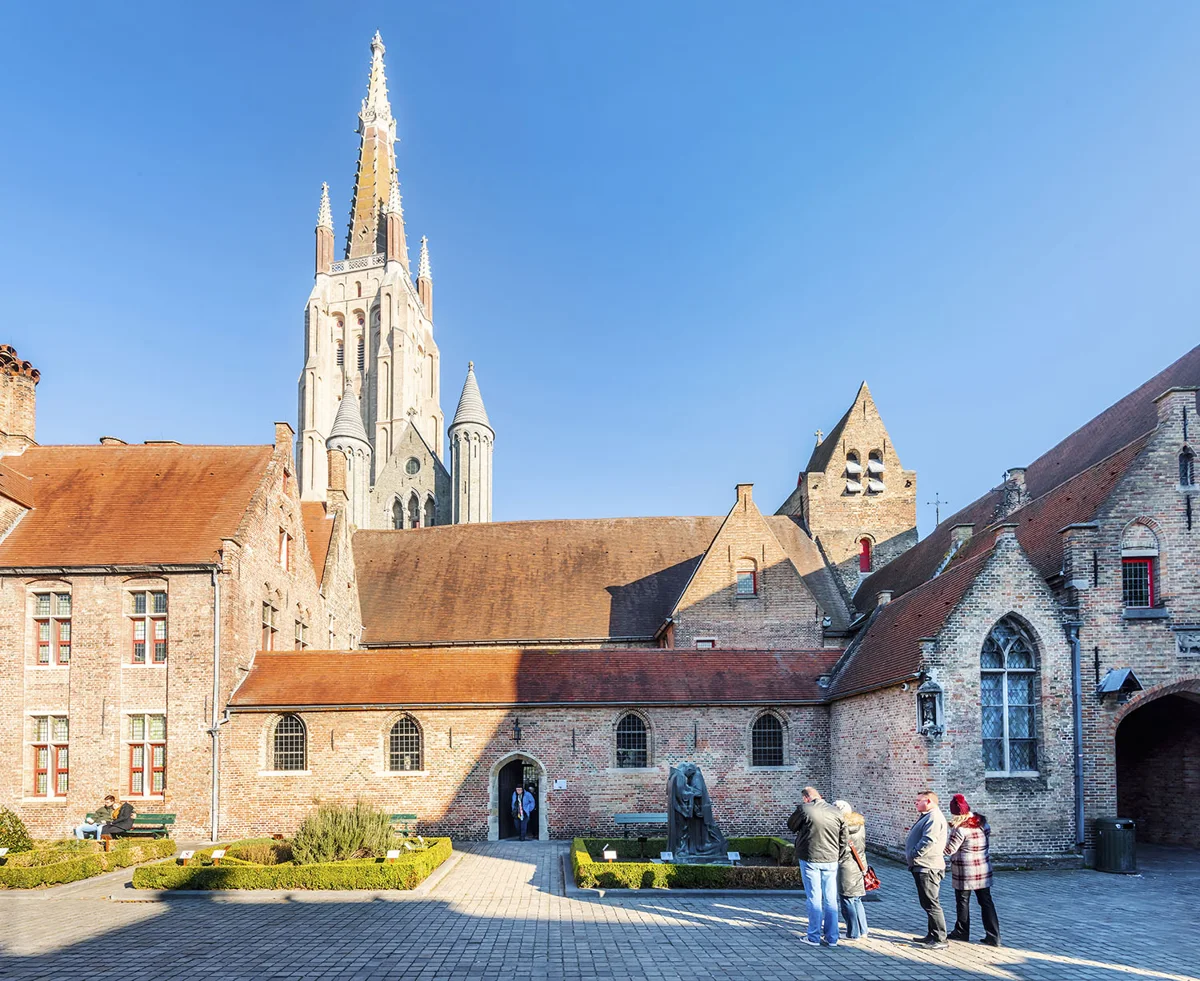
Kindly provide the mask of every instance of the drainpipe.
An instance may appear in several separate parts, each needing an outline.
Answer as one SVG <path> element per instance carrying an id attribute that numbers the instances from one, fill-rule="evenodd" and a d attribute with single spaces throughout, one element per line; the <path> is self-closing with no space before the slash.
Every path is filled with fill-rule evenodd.
<path id="1" fill-rule="evenodd" d="M 220 653 L 220 598 L 218 572 L 215 566 L 211 571 L 213 592 L 213 676 L 212 712 L 210 733 L 212 738 L 211 784 L 211 839 L 214 843 L 218 841 L 218 826 L 219 788 L 218 779 L 219 745 Z"/>
<path id="2" fill-rule="evenodd" d="M 1085 837 L 1084 830 L 1083 752 L 1082 686 L 1081 675 L 1081 649 L 1080 634 L 1081 622 L 1072 621 L 1065 624 L 1072 653 L 1072 674 L 1074 749 L 1075 821 L 1076 829 L 1076 847 L 1082 849 Z"/>

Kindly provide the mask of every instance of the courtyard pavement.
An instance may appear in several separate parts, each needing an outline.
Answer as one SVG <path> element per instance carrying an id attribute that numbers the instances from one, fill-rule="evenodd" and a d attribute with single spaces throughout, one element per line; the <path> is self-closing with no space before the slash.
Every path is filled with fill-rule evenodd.
<path id="1" fill-rule="evenodd" d="M 998 949 L 954 942 L 947 951 L 927 952 L 903 942 L 925 928 L 907 872 L 888 862 L 875 863 L 885 884 L 880 901 L 867 903 L 871 938 L 832 949 L 801 945 L 805 919 L 802 902 L 747 891 L 744 896 L 686 900 L 659 893 L 566 899 L 561 865 L 566 843 L 462 843 L 462 858 L 425 898 L 348 900 L 313 897 L 311 901 L 262 896 L 228 899 L 202 896 L 140 901 L 145 895 L 128 888 L 129 870 L 82 883 L 30 893 L 0 892 L 0 978 L 87 981 L 152 978 L 283 979 L 610 979 L 779 981 L 806 978 L 854 981 L 1000 978 L 1014 981 L 1194 979 L 1200 971 L 1200 854 L 1182 850 L 1144 850 L 1140 876 L 1117 876 L 1088 871 L 1001 873 L 994 889 L 1006 947 Z M 948 882 L 942 892 L 943 905 L 954 906 Z"/>

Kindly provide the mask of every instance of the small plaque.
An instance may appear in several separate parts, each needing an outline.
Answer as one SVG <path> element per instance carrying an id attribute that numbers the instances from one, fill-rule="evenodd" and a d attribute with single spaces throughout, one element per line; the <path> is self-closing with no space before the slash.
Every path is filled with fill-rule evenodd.
<path id="1" fill-rule="evenodd" d="M 195 854 L 194 850 L 185 850 L 180 853 L 180 858 L 184 860 L 192 858 Z"/>
<path id="2" fill-rule="evenodd" d="M 9 848 L 5 847 L 4 848 L 0 848 L 0 857 L 4 856 L 8 853 L 9 849 Z"/>
<path id="3" fill-rule="evenodd" d="M 740 861 L 740 852 L 734 851 L 727 851 L 727 857 L 729 861 L 734 862 Z"/>
<path id="4" fill-rule="evenodd" d="M 602 853 L 605 860 L 611 862 L 616 860 L 618 856 L 616 850 L 605 848 Z"/>
<path id="5" fill-rule="evenodd" d="M 217 849 L 211 852 L 211 857 L 214 859 L 220 859 L 226 857 L 226 849 Z"/>
<path id="6" fill-rule="evenodd" d="M 404 850 L 410 851 L 414 849 L 414 845 L 409 841 L 405 841 L 402 843 Z"/>
<path id="7" fill-rule="evenodd" d="M 386 856 L 386 861 L 390 863 L 398 859 L 400 855 L 400 849 L 392 849 L 387 851 Z"/>
<path id="8" fill-rule="evenodd" d="M 567 779 L 555 779 L 553 785 L 553 790 L 563 790 L 567 789 Z"/>
<path id="9" fill-rule="evenodd" d="M 661 851 L 660 854 L 660 860 L 663 862 L 673 862 L 674 859 L 672 851 Z"/>

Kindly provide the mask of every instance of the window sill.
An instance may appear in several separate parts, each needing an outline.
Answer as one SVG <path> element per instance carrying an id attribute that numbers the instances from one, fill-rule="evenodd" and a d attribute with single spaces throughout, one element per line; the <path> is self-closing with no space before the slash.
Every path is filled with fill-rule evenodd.
<path id="1" fill-rule="evenodd" d="M 761 598 L 761 594 L 757 593 L 751 594 L 736 594 L 736 599 L 742 601 L 749 601 L 756 600 Z"/>
<path id="2" fill-rule="evenodd" d="M 384 770 L 382 776 L 386 777 L 429 777 L 430 771 L 424 770 Z"/>
<path id="3" fill-rule="evenodd" d="M 1159 607 L 1152 607 L 1150 608 L 1125 608 L 1122 614 L 1122 619 L 1127 620 L 1160 620 L 1169 618 L 1169 610 Z"/>
<path id="4" fill-rule="evenodd" d="M 147 668 L 166 668 L 167 662 L 150 662 L 146 663 L 134 662 L 123 662 L 121 666 L 123 668 L 136 668 L 140 669 Z"/>
<path id="5" fill-rule="evenodd" d="M 646 774 L 659 772 L 658 766 L 634 767 L 619 767 L 613 766 L 608 768 L 607 772 L 615 774 Z"/>
<path id="6" fill-rule="evenodd" d="M 257 772 L 259 777 L 290 777 L 309 776 L 313 774 L 309 768 L 304 770 L 262 770 Z"/>
<path id="7" fill-rule="evenodd" d="M 769 772 L 794 771 L 798 768 L 793 764 L 771 765 L 756 766 L 752 764 L 749 769 L 754 772 Z"/>
<path id="8" fill-rule="evenodd" d="M 985 772 L 985 780 L 1008 780 L 1012 779 L 1031 780 L 1036 780 L 1041 779 L 1041 774 L 1036 771 L 1018 771 L 1014 772 Z"/>

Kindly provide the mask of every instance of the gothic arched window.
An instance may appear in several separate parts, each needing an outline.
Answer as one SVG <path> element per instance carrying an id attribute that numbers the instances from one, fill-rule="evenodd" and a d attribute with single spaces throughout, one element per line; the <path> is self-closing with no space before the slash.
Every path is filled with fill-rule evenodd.
<path id="1" fill-rule="evenodd" d="M 772 712 L 766 712 L 754 722 L 751 735 L 752 751 L 751 766 L 784 766 L 784 727 L 780 719 Z"/>
<path id="2" fill-rule="evenodd" d="M 409 528 L 420 528 L 421 510 L 420 501 L 418 495 L 414 492 L 410 497 L 408 504 Z"/>
<path id="3" fill-rule="evenodd" d="M 402 503 L 398 498 L 393 502 L 391 516 L 393 529 L 404 529 L 404 508 Z"/>
<path id="4" fill-rule="evenodd" d="M 388 769 L 392 771 L 418 771 L 422 769 L 422 742 L 420 729 L 411 717 L 405 716 L 394 723 L 389 734 Z"/>
<path id="5" fill-rule="evenodd" d="M 648 731 L 644 720 L 637 713 L 630 712 L 621 717 L 616 727 L 616 765 L 620 768 L 644 768 L 648 766 Z"/>
<path id="6" fill-rule="evenodd" d="M 426 499 L 424 509 L 424 527 L 432 527 L 436 523 L 435 519 L 436 511 L 434 498 L 430 497 Z"/>
<path id="7" fill-rule="evenodd" d="M 1195 457 L 1193 452 L 1190 448 L 1185 446 L 1179 456 L 1179 481 L 1181 486 L 1186 487 L 1190 487 L 1195 485 Z"/>
<path id="8" fill-rule="evenodd" d="M 985 769 L 989 774 L 1037 773 L 1036 702 L 1038 688 L 1035 646 L 1021 625 L 1012 617 L 1006 617 L 995 625 L 985 641 L 981 654 L 981 692 L 983 753 Z"/>
<path id="9" fill-rule="evenodd" d="M 859 571 L 863 573 L 868 573 L 872 571 L 872 544 L 870 538 L 864 537 L 859 541 Z"/>
<path id="10" fill-rule="evenodd" d="M 294 771 L 306 769 L 306 732 L 303 722 L 295 714 L 287 714 L 280 717 L 275 727 L 273 735 L 273 769 L 277 771 Z"/>

